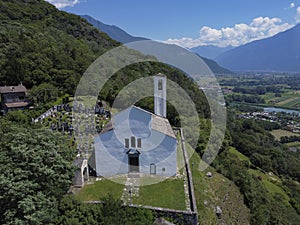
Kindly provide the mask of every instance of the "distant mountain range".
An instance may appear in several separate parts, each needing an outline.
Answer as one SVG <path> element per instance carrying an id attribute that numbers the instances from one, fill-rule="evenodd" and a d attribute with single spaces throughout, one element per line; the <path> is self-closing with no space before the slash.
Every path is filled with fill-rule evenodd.
<path id="1" fill-rule="evenodd" d="M 260 40 L 249 43 L 235 48 L 225 52 L 215 58 L 216 61 L 222 66 L 234 71 L 243 71 L 288 72 L 300 72 L 300 23 L 292 28 L 286 31 L 279 33 L 275 36 Z"/>
<path id="2" fill-rule="evenodd" d="M 216 46 L 212 45 L 207 45 L 205 46 L 201 46 L 195 47 L 190 49 L 191 51 L 209 59 L 213 59 L 215 58 L 221 54 L 225 52 L 234 48 L 233 46 L 221 47 Z"/>
<path id="3" fill-rule="evenodd" d="M 91 24 L 95 27 L 99 29 L 100 31 L 104 32 L 109 35 L 112 39 L 116 40 L 122 43 L 128 43 L 136 41 L 150 40 L 149 39 L 141 37 L 136 37 L 132 36 L 120 28 L 114 25 L 108 25 L 101 22 L 88 15 L 82 15 L 81 17 L 85 19 Z M 209 67 L 212 71 L 214 73 L 228 74 L 232 73 L 232 72 L 220 66 L 214 61 L 210 59 L 203 57 L 198 54 Z"/>
<path id="4" fill-rule="evenodd" d="M 81 15 L 81 17 L 85 19 L 91 24 L 95 27 L 99 29 L 101 31 L 107 34 L 113 39 L 122 43 L 127 43 L 144 40 L 149 40 L 149 39 L 141 37 L 135 37 L 129 34 L 120 28 L 114 25 L 108 25 L 101 22 L 88 15 Z"/>

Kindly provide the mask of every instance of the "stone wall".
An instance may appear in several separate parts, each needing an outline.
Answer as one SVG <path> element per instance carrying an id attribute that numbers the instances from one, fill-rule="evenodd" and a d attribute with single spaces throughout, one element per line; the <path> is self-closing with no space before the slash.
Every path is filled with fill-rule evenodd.
<path id="1" fill-rule="evenodd" d="M 194 212 L 185 211 L 168 209 L 166 208 L 162 208 L 147 206 L 133 205 L 128 206 L 130 207 L 143 208 L 151 210 L 155 215 L 156 218 L 160 218 L 160 217 L 168 219 L 171 219 L 171 221 L 177 221 L 175 222 L 179 224 L 190 225 L 197 225 L 198 223 L 198 214 Z"/>
<path id="2" fill-rule="evenodd" d="M 192 177 L 192 173 L 190 169 L 189 160 L 186 149 L 185 145 L 185 141 L 182 129 L 180 128 L 181 139 L 182 145 L 183 155 L 184 153 L 185 167 L 187 172 L 188 184 L 189 194 L 191 206 L 191 211 L 197 213 L 196 199 L 195 196 L 194 191 L 194 187 Z"/>

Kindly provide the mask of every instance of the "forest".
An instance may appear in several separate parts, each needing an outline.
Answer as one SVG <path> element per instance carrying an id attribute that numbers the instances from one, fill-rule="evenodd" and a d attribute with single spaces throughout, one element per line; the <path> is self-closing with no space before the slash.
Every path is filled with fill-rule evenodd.
<path id="1" fill-rule="evenodd" d="M 105 51 L 120 44 L 109 38 L 107 34 L 99 32 L 99 31 L 80 17 L 58 10 L 52 5 L 44 1 L 31 0 L 17 1 L 9 1 L 5 0 L 0 2 L 0 20 L 1 24 L 0 37 L 0 85 L 17 85 L 22 82 L 28 89 L 45 83 L 51 84 L 59 88 L 62 92 L 72 94 L 81 76 L 92 62 Z"/>

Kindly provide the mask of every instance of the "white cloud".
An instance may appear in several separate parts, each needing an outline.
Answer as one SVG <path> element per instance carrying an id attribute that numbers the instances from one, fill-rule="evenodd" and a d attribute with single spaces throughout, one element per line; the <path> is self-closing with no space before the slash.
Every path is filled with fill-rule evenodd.
<path id="1" fill-rule="evenodd" d="M 178 39 L 170 39 L 166 40 L 167 43 L 180 45 L 181 46 L 190 48 L 202 45 L 214 45 L 218 46 L 223 47 L 230 45 L 234 46 L 238 46 L 252 41 L 270 37 L 278 33 L 287 30 L 293 26 L 287 23 L 282 23 L 280 18 L 259 17 L 254 19 L 249 25 L 243 23 L 237 24 L 232 27 L 227 27 L 219 29 L 215 29 L 207 26 L 202 27 L 199 32 L 200 34 L 199 38 L 194 39 L 187 37 L 182 38 Z M 300 20 L 300 6 L 297 10 Z"/>
<path id="2" fill-rule="evenodd" d="M 79 3 L 79 0 L 45 0 L 52 4 L 56 6 L 59 9 L 61 9 L 66 7 L 71 6 L 71 7 Z"/>
<path id="3" fill-rule="evenodd" d="M 291 2 L 289 8 L 294 8 L 295 7 L 295 3 L 292 2 L 292 4 Z"/>
<path id="4" fill-rule="evenodd" d="M 296 12 L 296 14 L 295 19 L 297 23 L 300 23 L 300 7 L 297 7 Z"/>

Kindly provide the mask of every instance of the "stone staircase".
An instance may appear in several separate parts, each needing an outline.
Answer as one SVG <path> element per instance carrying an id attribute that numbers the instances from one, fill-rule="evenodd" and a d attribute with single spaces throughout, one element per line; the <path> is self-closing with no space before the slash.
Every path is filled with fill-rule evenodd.
<path id="1" fill-rule="evenodd" d="M 132 203 L 133 198 L 135 198 L 139 197 L 139 196 L 140 177 L 138 173 L 129 173 L 125 185 L 124 192 L 123 190 L 122 198 L 121 198 L 124 203 L 128 205 L 132 204 L 133 202 Z"/>

